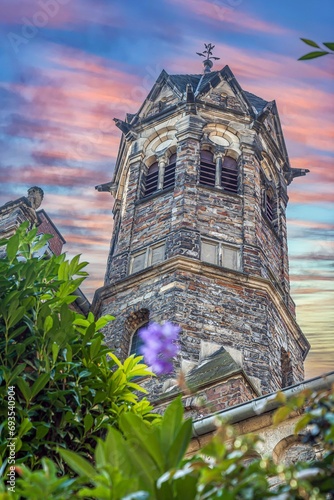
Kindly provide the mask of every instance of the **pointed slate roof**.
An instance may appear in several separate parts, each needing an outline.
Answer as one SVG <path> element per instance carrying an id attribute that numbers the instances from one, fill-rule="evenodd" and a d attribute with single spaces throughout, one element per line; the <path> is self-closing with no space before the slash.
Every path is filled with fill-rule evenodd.
<path id="1" fill-rule="evenodd" d="M 196 391 L 202 388 L 227 379 L 232 376 L 238 374 L 245 376 L 245 372 L 234 360 L 230 354 L 226 351 L 224 347 L 220 347 L 217 351 L 206 358 L 196 366 L 187 374 L 186 379 L 187 385 L 192 391 Z M 166 392 L 152 399 L 153 404 L 169 398 L 173 395 L 180 393 L 180 388 L 176 385 Z"/>
<path id="2" fill-rule="evenodd" d="M 215 78 L 216 78 L 219 72 L 215 71 L 206 74 L 180 75 L 169 75 L 170 79 L 173 83 L 182 93 L 186 92 L 186 88 L 187 84 L 191 84 L 195 92 L 196 88 L 199 92 L 201 92 L 207 84 Z M 197 87 L 200 82 L 199 90 Z"/>
<path id="3" fill-rule="evenodd" d="M 254 106 L 258 113 L 262 113 L 262 112 L 268 103 L 269 102 L 247 91 L 244 91 L 245 94 L 249 102 Z"/>
<path id="4" fill-rule="evenodd" d="M 226 351 L 224 347 L 221 347 L 220 349 L 201 362 L 201 363 L 190 371 L 187 377 L 187 384 L 192 389 L 207 385 L 242 371 L 239 365 L 234 360 L 230 354 Z"/>

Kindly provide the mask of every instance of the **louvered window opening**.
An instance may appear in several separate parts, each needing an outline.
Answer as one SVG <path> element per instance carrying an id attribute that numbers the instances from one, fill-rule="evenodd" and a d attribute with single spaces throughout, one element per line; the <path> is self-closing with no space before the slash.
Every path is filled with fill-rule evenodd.
<path id="1" fill-rule="evenodd" d="M 165 168 L 164 176 L 163 189 L 166 189 L 175 185 L 175 179 L 176 159 L 177 154 L 173 154 L 169 159 L 169 163 Z"/>
<path id="2" fill-rule="evenodd" d="M 208 151 L 201 151 L 200 172 L 200 183 L 206 185 L 215 187 L 216 171 L 216 165 L 213 159 L 213 154 Z"/>
<path id="3" fill-rule="evenodd" d="M 274 222 L 273 221 L 275 217 L 274 205 L 274 201 L 273 197 L 270 193 L 266 193 L 265 205 L 265 209 L 266 215 L 270 222 Z"/>
<path id="4" fill-rule="evenodd" d="M 155 162 L 149 169 L 147 173 L 145 181 L 145 185 L 144 196 L 148 196 L 153 193 L 157 190 L 158 186 L 159 169 L 158 162 Z"/>
<path id="5" fill-rule="evenodd" d="M 238 193 L 238 168 L 236 160 L 230 157 L 226 156 L 223 161 L 222 169 L 221 184 L 224 190 L 234 193 Z"/>
<path id="6" fill-rule="evenodd" d="M 238 166 L 236 160 L 226 155 L 222 162 L 221 181 L 221 187 L 226 191 L 233 193 L 238 193 Z M 213 159 L 213 154 L 208 151 L 201 151 L 200 174 L 200 184 L 216 187 L 216 174 L 217 166 Z"/>

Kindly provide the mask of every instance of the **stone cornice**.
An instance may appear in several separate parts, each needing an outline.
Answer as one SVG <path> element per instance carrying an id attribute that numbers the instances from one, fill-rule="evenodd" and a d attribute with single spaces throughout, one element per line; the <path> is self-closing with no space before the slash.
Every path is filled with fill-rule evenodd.
<path id="1" fill-rule="evenodd" d="M 130 288 L 136 287 L 150 279 L 153 279 L 164 274 L 171 274 L 178 271 L 186 272 L 210 278 L 217 278 L 229 285 L 247 286 L 253 289 L 265 293 L 280 312 L 282 317 L 294 338 L 301 347 L 304 360 L 310 348 L 310 344 L 300 329 L 294 317 L 288 309 L 281 296 L 270 281 L 264 278 L 256 276 L 251 276 L 242 272 L 227 269 L 183 256 L 175 256 L 157 265 L 149 267 L 142 271 L 129 276 L 113 284 L 99 288 L 96 292 L 93 300 L 91 310 L 97 315 L 103 302 L 114 296 L 123 292 Z"/>

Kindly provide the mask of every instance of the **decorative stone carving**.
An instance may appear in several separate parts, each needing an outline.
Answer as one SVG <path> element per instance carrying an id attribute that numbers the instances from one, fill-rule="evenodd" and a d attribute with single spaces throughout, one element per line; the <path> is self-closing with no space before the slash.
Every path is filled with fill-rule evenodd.
<path id="1" fill-rule="evenodd" d="M 43 191 L 40 187 L 34 186 L 28 189 L 28 199 L 33 209 L 36 210 L 41 206 L 42 201 L 44 197 L 44 193 Z"/>

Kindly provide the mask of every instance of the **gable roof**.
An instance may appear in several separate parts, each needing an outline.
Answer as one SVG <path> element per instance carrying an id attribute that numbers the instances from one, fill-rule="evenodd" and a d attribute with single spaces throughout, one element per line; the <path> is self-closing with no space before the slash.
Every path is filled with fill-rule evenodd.
<path id="1" fill-rule="evenodd" d="M 268 102 L 261 98 L 249 92 L 243 90 L 228 65 L 220 70 L 202 74 L 183 74 L 169 75 L 164 69 L 160 74 L 144 102 L 138 111 L 135 115 L 128 115 L 128 121 L 134 125 L 144 109 L 151 103 L 155 101 L 164 85 L 168 85 L 174 93 L 176 98 L 180 100 L 184 100 L 187 90 L 187 85 L 191 85 L 196 96 L 201 97 L 219 85 L 222 81 L 226 81 L 230 86 L 235 95 L 244 103 L 244 107 L 254 118 L 263 111 Z"/>

